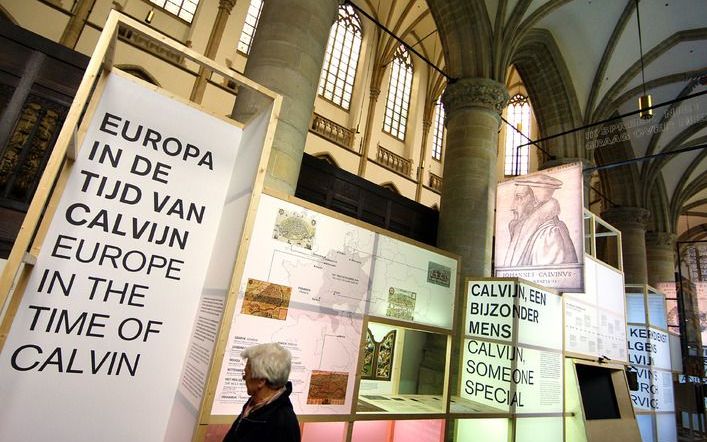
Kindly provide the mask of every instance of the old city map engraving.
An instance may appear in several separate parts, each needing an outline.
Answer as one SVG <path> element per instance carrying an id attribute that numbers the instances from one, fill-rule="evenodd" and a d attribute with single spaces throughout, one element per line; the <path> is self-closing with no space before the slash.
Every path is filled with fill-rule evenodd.
<path id="1" fill-rule="evenodd" d="M 286 320 L 291 294 L 291 288 L 286 286 L 254 279 L 249 279 L 247 285 L 241 312 L 243 314 L 281 320 Z"/>
<path id="2" fill-rule="evenodd" d="M 312 250 L 313 241 L 316 233 L 316 220 L 308 217 L 304 214 L 279 208 L 273 231 L 273 238 L 286 243 L 304 248 L 308 250 Z"/>
<path id="3" fill-rule="evenodd" d="M 348 378 L 348 373 L 344 372 L 340 372 L 313 370 L 311 375 L 308 395 L 307 400 L 307 404 L 318 405 L 343 405 L 346 397 Z"/>
<path id="4" fill-rule="evenodd" d="M 403 320 L 414 320 L 414 314 L 417 294 L 411 291 L 393 287 L 389 288 L 388 304 L 386 316 Z"/>

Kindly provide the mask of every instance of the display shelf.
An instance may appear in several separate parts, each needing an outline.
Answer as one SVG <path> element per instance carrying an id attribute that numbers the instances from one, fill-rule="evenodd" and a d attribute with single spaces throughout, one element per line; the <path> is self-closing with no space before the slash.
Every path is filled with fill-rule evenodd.
<path id="1" fill-rule="evenodd" d="M 363 347 L 361 369 L 359 374 L 361 378 L 358 387 L 358 401 L 355 411 L 358 416 L 370 414 L 393 414 L 397 415 L 412 414 L 444 414 L 447 410 L 447 388 L 451 341 L 449 334 L 394 325 L 394 321 L 376 322 L 372 319 L 366 322 L 366 337 Z"/>

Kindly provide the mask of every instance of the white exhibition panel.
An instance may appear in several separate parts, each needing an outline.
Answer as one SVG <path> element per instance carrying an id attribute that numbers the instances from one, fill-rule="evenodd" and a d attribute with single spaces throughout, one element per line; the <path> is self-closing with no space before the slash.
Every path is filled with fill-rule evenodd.
<path id="1" fill-rule="evenodd" d="M 585 254 L 584 264 L 585 268 L 586 287 L 596 287 L 597 293 L 567 293 L 563 295 L 565 306 L 565 351 L 589 356 L 595 358 L 602 356 L 615 361 L 628 362 L 627 341 L 625 313 L 626 308 L 623 278 L 623 274 L 617 270 L 595 260 Z"/>
<path id="2" fill-rule="evenodd" d="M 626 296 L 627 322 L 633 323 L 644 324 L 646 323 L 645 301 L 643 293 L 628 293 Z"/>
<path id="3" fill-rule="evenodd" d="M 377 240 L 369 310 L 368 314 L 372 316 L 386 317 L 439 327 L 452 330 L 453 309 L 457 277 L 456 260 L 432 251 L 379 234 Z M 391 294 L 393 290 L 399 298 L 408 299 L 409 307 L 401 311 L 391 309 Z"/>
<path id="4" fill-rule="evenodd" d="M 657 329 L 634 325 L 628 325 L 629 333 L 628 345 L 629 353 L 629 363 L 633 365 L 646 366 L 667 370 L 671 370 L 670 340 L 668 333 Z"/>
<path id="5" fill-rule="evenodd" d="M 503 412 L 513 412 L 519 414 L 544 413 L 561 413 L 563 409 L 563 353 L 466 338 L 464 342 L 460 397 L 485 405 Z"/>
<path id="6" fill-rule="evenodd" d="M 663 294 L 648 293 L 649 325 L 665 329 L 667 329 L 667 315 L 666 302 Z"/>
<path id="7" fill-rule="evenodd" d="M 539 417 L 535 418 L 519 418 L 515 419 L 515 442 L 556 442 L 564 440 L 564 418 L 560 417 Z"/>
<path id="8" fill-rule="evenodd" d="M 180 381 L 178 393 L 170 418 L 166 440 L 177 440 L 192 432 L 196 424 L 203 394 L 203 390 L 208 378 L 210 366 L 227 297 L 233 271 L 259 164 L 261 160 L 266 136 L 272 113 L 272 104 L 250 121 L 243 129 L 240 146 L 234 165 L 217 234 L 218 241 L 214 243 L 197 313 Z"/>
<path id="9" fill-rule="evenodd" d="M 641 436 L 642 442 L 655 442 L 654 431 L 654 415 L 648 414 L 641 414 L 636 416 L 636 418 Z"/>
<path id="10" fill-rule="evenodd" d="M 369 314 L 375 302 L 380 316 L 416 324 L 418 320 L 441 327 L 451 323 L 456 282 L 456 260 L 385 236 L 367 229 L 268 195 L 262 194 L 257 212 L 226 351 L 211 411 L 212 415 L 237 415 L 248 397 L 241 376 L 245 361 L 239 356 L 242 349 L 258 343 L 278 342 L 290 350 L 293 356 L 293 366 L 290 378 L 293 383 L 292 401 L 297 414 L 349 414 L 352 408 L 364 315 Z M 385 289 L 385 309 L 382 296 L 374 294 L 372 278 L 381 290 Z"/>
<path id="11" fill-rule="evenodd" d="M 636 368 L 638 375 L 639 391 L 631 391 L 631 397 L 635 410 L 670 412 L 675 410 L 673 395 L 672 373 L 669 371 L 641 367 Z"/>
<path id="12" fill-rule="evenodd" d="M 465 306 L 466 312 L 465 335 L 469 337 L 498 340 L 509 343 L 515 340 L 518 345 L 530 345 L 558 351 L 562 351 L 562 298 L 554 293 L 520 281 L 508 280 L 470 280 L 467 286 L 466 302 Z"/>
<path id="13" fill-rule="evenodd" d="M 0 359 L 0 397 L 4 398 L 0 414 L 0 440 L 26 441 L 45 440 L 155 441 L 165 439 L 169 415 L 174 401 L 218 226 L 242 131 L 235 126 L 115 74 L 110 74 L 79 154 L 58 205 Z M 189 440 L 192 434 L 183 434 L 180 440 Z"/>
<path id="14" fill-rule="evenodd" d="M 467 281 L 464 330 L 465 335 L 461 373 L 461 384 L 460 397 L 503 412 L 514 412 L 520 414 L 562 412 L 563 392 L 562 319 L 562 298 L 558 295 L 517 280 L 501 280 L 488 279 Z"/>
<path id="15" fill-rule="evenodd" d="M 513 178 L 498 184 L 496 195 L 496 208 L 494 265 L 496 277 L 519 277 L 561 292 L 584 292 L 584 284 L 582 258 L 584 254 L 584 230 L 582 168 L 581 163 L 572 163 Z"/>
<path id="16" fill-rule="evenodd" d="M 469 441 L 478 440 L 486 442 L 508 442 L 509 438 L 510 425 L 510 420 L 505 418 L 491 418 L 487 419 L 460 419 L 456 421 L 455 430 L 455 440 L 462 441 Z"/>
<path id="17" fill-rule="evenodd" d="M 275 198 L 267 195 L 261 195 L 234 315 L 212 410 L 213 415 L 237 415 L 249 396 L 241 377 L 245 362 L 240 356 L 241 351 L 254 344 L 276 341 L 292 352 L 292 370 L 289 377 L 293 384 L 292 402 L 298 414 L 346 414 L 351 410 L 360 342 L 376 235 L 370 231 Z M 311 390 L 313 377 L 338 388 L 342 393 L 326 402 Z"/>
<path id="18" fill-rule="evenodd" d="M 643 440 L 676 441 L 675 414 L 675 407 L 673 391 L 673 354 L 674 336 L 665 331 L 668 325 L 666 303 L 663 293 L 626 293 L 628 328 L 628 340 L 629 362 L 637 372 L 638 390 L 629 392 L 635 410 L 652 413 L 637 416 Z"/>
<path id="19" fill-rule="evenodd" d="M 678 442 L 677 433 L 677 427 L 675 415 L 674 413 L 656 413 L 657 435 L 658 435 L 657 439 L 662 442 Z"/>

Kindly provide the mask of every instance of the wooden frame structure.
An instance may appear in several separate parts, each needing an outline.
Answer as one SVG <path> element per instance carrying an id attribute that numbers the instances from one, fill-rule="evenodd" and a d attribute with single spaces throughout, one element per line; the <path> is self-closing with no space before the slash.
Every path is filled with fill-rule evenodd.
<path id="1" fill-rule="evenodd" d="M 123 44 L 119 39 L 119 31 L 129 30 L 159 46 L 181 54 L 186 62 L 237 85 L 251 90 L 263 97 L 264 105 L 259 114 L 270 113 L 262 152 L 257 168 L 240 241 L 237 252 L 218 334 L 213 353 L 192 439 L 196 441 L 204 440 L 210 424 L 230 424 L 234 416 L 211 416 L 211 407 L 216 391 L 222 359 L 228 345 L 228 335 L 255 221 L 255 216 L 262 194 L 269 156 L 277 120 L 282 104 L 282 98 L 268 89 L 197 53 L 133 19 L 112 11 L 105 25 L 60 133 L 12 251 L 0 278 L 0 351 L 4 346 L 53 216 L 67 182 L 69 174 L 85 136 L 110 72 L 123 76 L 129 75 L 115 67 L 116 49 Z M 370 321 L 394 327 L 445 336 L 446 345 L 443 386 L 439 399 L 439 413 L 357 412 L 356 403 L 359 394 L 360 372 L 363 360 L 361 351 L 356 364 L 357 373 L 351 409 L 348 414 L 334 415 L 303 415 L 300 422 L 339 422 L 345 425 L 346 440 L 351 440 L 353 433 L 353 423 L 357 421 L 428 419 L 444 421 L 449 418 L 449 386 L 451 362 L 452 336 L 457 324 L 453 323 L 449 328 L 412 323 L 392 318 L 371 317 L 365 316 L 363 322 L 364 331 Z M 277 198 L 346 222 L 429 250 L 433 248 L 287 195 L 265 192 Z M 143 86 L 208 113 L 207 109 L 176 94 L 138 79 L 133 79 Z M 456 256 L 434 249 L 442 254 L 458 261 Z M 459 286 L 460 277 L 458 264 L 455 285 Z M 216 115 L 232 124 L 243 125 L 221 116 Z M 362 341 L 357 345 L 362 346 L 366 336 L 362 333 Z M 221 92 L 229 90 L 216 86 Z"/>
<path id="2" fill-rule="evenodd" d="M 352 394 L 353 400 L 349 413 L 332 415 L 298 414 L 300 425 L 305 426 L 309 423 L 341 423 L 345 425 L 344 442 L 351 442 L 353 435 L 353 423 L 365 421 L 382 421 L 425 420 L 431 419 L 446 421 L 450 419 L 450 370 L 452 366 L 452 350 L 453 334 L 457 327 L 456 318 L 452 314 L 452 324 L 449 329 L 425 324 L 413 324 L 404 320 L 367 315 L 363 316 L 359 353 L 356 364 L 356 378 Z M 408 330 L 445 336 L 446 347 L 443 389 L 439 398 L 440 407 L 439 412 L 413 413 L 382 411 L 381 412 L 357 411 L 357 400 L 360 394 L 361 374 L 364 361 L 364 354 L 362 350 L 366 344 L 366 331 L 371 322 L 395 328 L 404 332 Z M 224 313 L 210 373 L 202 403 L 197 429 L 192 440 L 194 442 L 208 440 L 210 426 L 231 426 L 235 416 L 223 415 L 211 415 L 210 411 L 215 399 L 217 385 L 228 342 L 229 327 L 235 314 L 235 306 L 241 279 L 243 275 L 243 266 L 248 250 L 239 251 L 238 264 L 234 272 L 228 300 Z M 286 194 L 270 189 L 263 189 L 263 194 L 317 213 L 343 221 L 355 227 L 360 227 L 427 250 L 458 260 L 458 256 L 402 236 Z M 244 233 L 244 238 L 250 238 L 252 234 L 252 225 L 255 217 L 249 215 L 249 222 Z M 457 277 L 455 282 L 458 289 L 461 277 L 457 266 Z M 393 385 L 400 380 L 392 379 Z M 445 424 L 445 434 L 448 428 Z M 395 350 L 401 352 L 402 348 Z"/>
<path id="3" fill-rule="evenodd" d="M 253 183 L 253 191 L 248 204 L 248 214 L 255 212 L 262 189 L 276 125 L 282 104 L 282 97 L 241 75 L 168 38 L 156 31 L 133 19 L 113 10 L 109 15 L 47 164 L 12 250 L 0 278 L 0 352 L 5 343 L 45 237 L 68 177 L 101 96 L 110 71 L 122 77 L 130 75 L 113 66 L 114 62 L 119 32 L 126 29 L 138 34 L 157 45 L 182 54 L 184 58 L 210 74 L 215 74 L 236 85 L 253 91 L 263 98 L 264 105 L 256 114 L 268 113 L 268 124 Z M 241 128 L 247 123 L 214 114 L 203 107 L 173 93 L 140 80 L 132 78 L 137 82 L 174 100 L 181 102 Z M 234 275 L 241 274 L 248 238 L 240 242 L 238 256 L 244 256 L 236 260 Z M 226 306 L 227 312 L 234 297 L 228 296 Z M 253 223 L 253 217 L 246 215 L 246 222 Z M 245 225 L 248 231 L 252 226 Z"/>

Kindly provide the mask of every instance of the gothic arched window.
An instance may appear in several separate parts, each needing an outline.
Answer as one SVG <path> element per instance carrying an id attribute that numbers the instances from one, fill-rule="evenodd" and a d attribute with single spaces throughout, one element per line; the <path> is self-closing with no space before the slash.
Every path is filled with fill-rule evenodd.
<path id="1" fill-rule="evenodd" d="M 263 5 L 263 0 L 251 0 L 237 47 L 237 50 L 242 53 L 247 55 L 249 53 L 259 20 Z"/>
<path id="2" fill-rule="evenodd" d="M 444 140 L 444 130 L 445 132 L 444 121 L 445 115 L 443 106 L 439 97 L 435 105 L 435 111 L 432 144 L 432 158 L 441 162 Z"/>
<path id="3" fill-rule="evenodd" d="M 505 156 L 504 175 L 522 175 L 528 173 L 529 163 L 529 148 L 528 144 L 518 149 L 519 145 L 526 144 L 531 135 L 530 130 L 531 123 L 530 119 L 531 111 L 530 104 L 527 96 L 520 94 L 515 94 L 509 101 L 507 109 L 507 119 L 511 126 L 506 128 L 505 149 Z"/>
<path id="4" fill-rule="evenodd" d="M 331 29 L 320 80 L 318 94 L 324 98 L 348 110 L 350 105 L 356 71 L 360 52 L 362 37 L 362 30 L 360 20 L 350 5 L 339 6 L 339 14 L 337 20 Z"/>
<path id="5" fill-rule="evenodd" d="M 391 64 L 392 66 L 384 119 L 383 128 L 385 132 L 402 141 L 405 137 L 406 126 L 412 86 L 413 70 L 411 59 L 409 54 L 402 44 L 397 49 Z"/>

